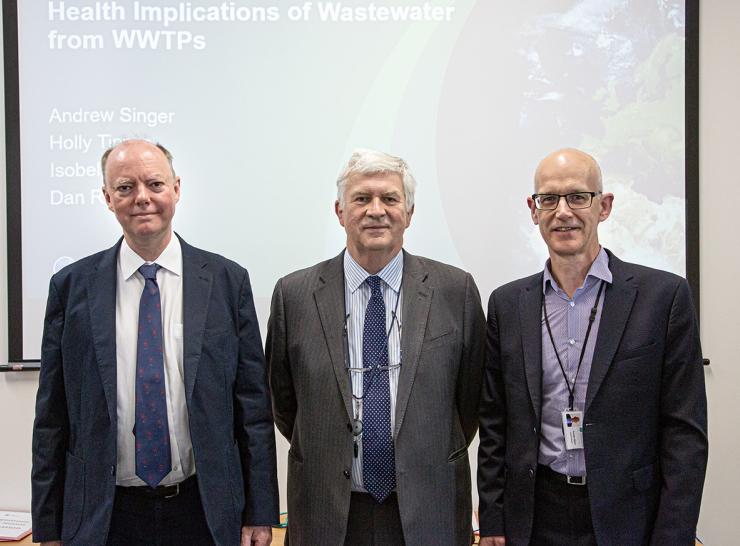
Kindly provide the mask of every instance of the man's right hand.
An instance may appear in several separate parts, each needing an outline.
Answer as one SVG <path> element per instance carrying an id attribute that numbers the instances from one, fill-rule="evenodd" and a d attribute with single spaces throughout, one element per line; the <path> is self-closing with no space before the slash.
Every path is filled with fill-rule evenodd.
<path id="1" fill-rule="evenodd" d="M 482 546 L 505 546 L 506 541 L 504 536 L 488 536 L 486 537 L 481 537 L 479 545 Z"/>

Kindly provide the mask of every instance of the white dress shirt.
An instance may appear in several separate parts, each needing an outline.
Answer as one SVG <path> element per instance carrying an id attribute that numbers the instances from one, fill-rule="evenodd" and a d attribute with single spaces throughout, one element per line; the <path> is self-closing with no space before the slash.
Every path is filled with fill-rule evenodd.
<path id="1" fill-rule="evenodd" d="M 163 326 L 165 383 L 172 470 L 159 485 L 171 485 L 182 481 L 195 473 L 195 468 L 185 396 L 183 361 L 183 323 L 182 254 L 179 239 L 173 234 L 171 241 L 159 257 L 152 262 L 147 262 L 134 252 L 124 239 L 118 257 L 116 300 L 117 409 L 117 460 L 116 483 L 121 486 L 145 486 L 145 482 L 136 475 L 135 462 L 135 438 L 133 432 L 135 421 L 135 395 L 139 302 L 146 282 L 137 269 L 145 263 L 156 263 L 161 267 L 156 274 L 160 293 Z"/>
<path id="2" fill-rule="evenodd" d="M 345 249 L 344 259 L 346 329 L 351 368 L 363 368 L 363 339 L 365 314 L 372 290 L 365 281 L 371 275 L 359 265 L 351 256 Z M 381 289 L 386 309 L 386 331 L 389 332 L 388 339 L 389 365 L 401 364 L 402 299 L 403 251 L 399 252 L 377 275 L 382 280 Z M 356 418 L 362 419 L 362 403 L 363 389 L 363 373 L 359 371 L 350 372 L 353 396 L 353 409 Z M 360 436 L 357 443 L 357 457 L 353 458 L 352 473 L 352 490 L 364 492 L 362 464 L 362 441 Z M 395 426 L 395 409 L 400 368 L 389 369 L 390 411 L 390 425 L 392 434 Z"/>

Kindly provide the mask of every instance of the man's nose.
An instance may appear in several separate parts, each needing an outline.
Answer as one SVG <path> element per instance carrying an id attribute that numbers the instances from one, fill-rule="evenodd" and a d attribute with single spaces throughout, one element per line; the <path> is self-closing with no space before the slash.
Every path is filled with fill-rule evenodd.
<path id="1" fill-rule="evenodd" d="M 150 203 L 150 197 L 148 188 L 143 184 L 136 187 L 136 192 L 135 196 L 136 200 L 136 203 L 140 205 Z"/>
<path id="2" fill-rule="evenodd" d="M 572 212 L 571 208 L 567 203 L 565 196 L 560 196 L 557 206 L 555 210 L 555 215 L 558 217 L 567 217 L 571 216 Z"/>
<path id="3" fill-rule="evenodd" d="M 382 202 L 381 198 L 377 197 L 370 200 L 368 207 L 367 214 L 374 217 L 381 216 L 385 215 L 385 208 Z"/>

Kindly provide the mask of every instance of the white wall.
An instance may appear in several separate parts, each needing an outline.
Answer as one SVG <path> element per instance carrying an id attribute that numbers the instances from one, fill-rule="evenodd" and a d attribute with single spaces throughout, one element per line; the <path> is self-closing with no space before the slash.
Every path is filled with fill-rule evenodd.
<path id="1" fill-rule="evenodd" d="M 738 417 L 738 404 L 740 389 L 740 364 L 735 336 L 740 336 L 740 321 L 737 314 L 740 307 L 740 292 L 736 284 L 740 276 L 740 260 L 737 217 L 740 211 L 729 198 L 738 191 L 738 160 L 740 109 L 737 91 L 740 87 L 740 3 L 735 0 L 704 0 L 701 5 L 700 44 L 700 175 L 701 299 L 701 332 L 704 353 L 713 361 L 706 376 L 709 405 L 710 440 L 710 459 L 700 523 L 700 536 L 710 545 L 737 544 L 740 525 L 738 514 L 740 506 L 740 469 L 737 464 L 740 454 L 740 421 Z"/>
<path id="2" fill-rule="evenodd" d="M 39 373 L 33 372 L 0 374 L 0 509 L 11 509 L 28 510 L 30 505 L 30 475 L 31 431 L 33 419 L 33 409 Z M 0 110 L 0 153 L 0 362 L 7 363 L 7 270 L 5 164 L 4 102 Z M 0 68 L 0 89 L 4 89 L 4 71 Z M 0 24 L 0 44 L 2 41 L 2 28 Z M 0 67 L 4 64 L 0 54 Z"/>
<path id="3" fill-rule="evenodd" d="M 734 543 L 740 527 L 737 515 L 740 490 L 740 469 L 736 466 L 740 449 L 740 426 L 737 401 L 740 390 L 740 368 L 733 336 L 740 335 L 740 321 L 737 317 L 740 301 L 737 280 L 740 276 L 740 257 L 735 218 L 740 215 L 740 209 L 729 203 L 729 196 L 740 189 L 736 156 L 739 152 L 740 105 L 737 99 L 737 91 L 740 87 L 740 3 L 735 0 L 704 0 L 701 7 L 701 123 L 700 127 L 701 219 L 700 232 L 701 248 L 702 338 L 705 355 L 713 360 L 706 376 L 710 416 L 710 462 L 699 529 L 701 538 L 709 545 L 722 545 Z M 27 510 L 30 504 L 30 446 L 37 373 L 7 373 L 0 376 L 0 508 Z M 7 270 L 4 135 L 4 130 L 0 134 L 0 267 L 0 362 L 7 362 Z M 4 111 L 0 109 L 0 126 L 4 127 Z"/>

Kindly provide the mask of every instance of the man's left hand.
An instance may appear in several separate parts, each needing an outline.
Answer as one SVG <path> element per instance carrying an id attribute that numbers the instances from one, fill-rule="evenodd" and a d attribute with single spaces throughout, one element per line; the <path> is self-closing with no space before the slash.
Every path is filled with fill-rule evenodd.
<path id="1" fill-rule="evenodd" d="M 270 526 L 256 526 L 255 527 L 243 526 L 241 532 L 241 546 L 270 546 L 272 539 L 272 531 Z"/>

